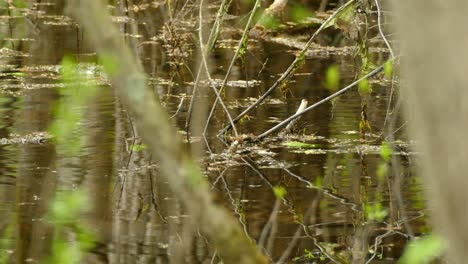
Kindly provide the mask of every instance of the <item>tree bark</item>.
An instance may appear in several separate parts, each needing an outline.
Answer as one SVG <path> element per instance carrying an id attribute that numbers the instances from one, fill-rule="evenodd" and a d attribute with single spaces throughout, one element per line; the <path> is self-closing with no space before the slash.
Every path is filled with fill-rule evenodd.
<path id="1" fill-rule="evenodd" d="M 468 258 L 466 247 L 468 243 L 468 231 L 465 227 L 468 222 L 468 142 L 466 138 L 467 133 L 468 101 L 468 33 L 466 9 L 466 1 L 460 0 L 443 1 L 431 0 L 397 0 L 394 5 L 396 13 L 396 25 L 401 37 L 402 56 L 404 78 L 407 82 L 407 87 L 404 87 L 403 95 L 407 100 L 406 113 L 411 125 L 410 130 L 413 138 L 417 139 L 417 147 L 421 153 L 420 160 L 422 165 L 418 172 L 424 177 L 427 190 L 426 196 L 433 206 L 432 214 L 437 232 L 441 233 L 448 241 L 447 252 L 451 263 L 465 263 Z"/>
<path id="2" fill-rule="evenodd" d="M 239 225 L 225 209 L 215 205 L 209 191 L 209 185 L 202 175 L 198 167 L 183 150 L 181 141 L 175 128 L 170 126 L 167 113 L 163 110 L 155 94 L 147 86 L 147 80 L 140 65 L 124 42 L 122 37 L 112 23 L 109 14 L 104 5 L 104 1 L 88 0 L 69 1 L 67 10 L 78 22 L 91 42 L 95 47 L 99 55 L 115 61 L 116 69 L 109 73 L 113 85 L 117 90 L 124 106 L 131 114 L 142 138 L 155 158 L 159 163 L 161 173 L 184 204 L 187 210 L 203 234 L 208 237 L 216 248 L 224 263 L 267 263 L 267 259 L 263 256 L 255 245 L 244 234 Z"/>

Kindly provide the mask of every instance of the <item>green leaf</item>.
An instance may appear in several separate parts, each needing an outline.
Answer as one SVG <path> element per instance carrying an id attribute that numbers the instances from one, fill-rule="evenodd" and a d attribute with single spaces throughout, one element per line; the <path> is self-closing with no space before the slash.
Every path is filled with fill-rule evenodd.
<path id="1" fill-rule="evenodd" d="M 321 188 L 323 185 L 323 180 L 322 176 L 317 176 L 314 181 L 313 183 L 313 187 L 314 186 L 318 188 Z"/>
<path id="2" fill-rule="evenodd" d="M 442 256 L 446 248 L 446 243 L 442 237 L 433 234 L 411 241 L 406 247 L 404 253 L 400 260 L 397 262 L 400 264 L 421 264 L 430 263 L 438 257 Z"/>
<path id="3" fill-rule="evenodd" d="M 370 204 L 365 204 L 364 206 L 366 219 L 370 221 L 376 221 L 381 222 L 386 217 L 388 213 L 386 209 L 383 208 L 381 203 L 379 202 L 376 203 L 372 205 Z"/>
<path id="4" fill-rule="evenodd" d="M 392 154 L 392 150 L 388 142 L 383 142 L 380 149 L 380 155 L 384 161 L 389 161 Z"/>
<path id="5" fill-rule="evenodd" d="M 81 69 L 72 57 L 67 56 L 63 58 L 61 66 L 61 79 L 65 86 L 58 90 L 62 96 L 57 102 L 54 109 L 55 120 L 50 126 L 48 130 L 54 137 L 54 139 L 64 152 L 69 155 L 75 155 L 79 151 L 83 141 L 83 137 L 78 133 L 84 110 L 83 109 L 90 97 L 94 96 L 97 91 L 97 87 L 92 84 L 94 80 Z"/>
<path id="6" fill-rule="evenodd" d="M 26 4 L 25 0 L 14 0 L 13 3 L 13 5 L 17 8 L 27 8 L 27 4 Z"/>
<path id="7" fill-rule="evenodd" d="M 109 76 L 113 76 L 114 75 L 118 72 L 119 68 L 118 62 L 114 56 L 109 54 L 103 54 L 99 56 L 99 62 L 104 68 L 104 69 Z"/>
<path id="8" fill-rule="evenodd" d="M 368 79 L 366 78 L 362 80 L 358 83 L 358 90 L 360 94 L 367 94 L 371 91 Z"/>
<path id="9" fill-rule="evenodd" d="M 191 160 L 187 160 L 182 164 L 183 168 L 187 171 L 187 179 L 191 186 L 197 188 L 197 187 L 201 187 L 202 184 L 205 184 L 205 182 L 201 175 L 200 170 L 197 164 L 196 164 Z"/>
<path id="10" fill-rule="evenodd" d="M 285 188 L 281 186 L 275 186 L 274 188 L 273 186 L 273 191 L 275 195 L 276 198 L 279 199 L 283 199 L 285 196 L 287 192 Z"/>
<path id="11" fill-rule="evenodd" d="M 386 61 L 384 65 L 384 72 L 385 76 L 389 79 L 392 77 L 393 69 L 393 60 L 390 59 Z"/>
<path id="12" fill-rule="evenodd" d="M 309 9 L 301 5 L 295 5 L 292 7 L 291 14 L 291 20 L 297 23 L 301 23 L 307 20 L 307 19 L 315 16 L 313 12 Z"/>
<path id="13" fill-rule="evenodd" d="M 380 181 L 384 179 L 387 174 L 388 170 L 388 166 L 387 163 L 380 163 L 377 168 L 377 177 L 379 181 L 380 179 Z"/>
<path id="14" fill-rule="evenodd" d="M 281 24 L 280 20 L 277 17 L 270 15 L 264 13 L 259 20 L 257 24 L 262 26 L 267 29 L 272 30 L 274 30 L 278 28 Z"/>
<path id="15" fill-rule="evenodd" d="M 65 224 L 74 222 L 77 216 L 82 212 L 86 210 L 90 207 L 86 192 L 82 190 L 75 191 L 69 192 L 64 192 L 58 193 L 51 205 L 49 218 L 54 222 L 61 223 Z"/>
<path id="16" fill-rule="evenodd" d="M 338 87 L 340 80 L 340 75 L 339 66 L 337 65 L 333 65 L 329 67 L 328 68 L 326 72 L 325 85 L 325 87 L 331 91 L 335 91 Z"/>
<path id="17" fill-rule="evenodd" d="M 132 150 L 136 152 L 140 152 L 146 149 L 148 147 L 144 144 L 135 144 L 134 146 L 133 144 Z"/>

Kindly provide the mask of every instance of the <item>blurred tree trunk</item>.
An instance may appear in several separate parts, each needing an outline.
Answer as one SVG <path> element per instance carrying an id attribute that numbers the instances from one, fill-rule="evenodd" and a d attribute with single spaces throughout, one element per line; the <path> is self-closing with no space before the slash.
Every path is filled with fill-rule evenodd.
<path id="1" fill-rule="evenodd" d="M 155 94 L 147 86 L 147 80 L 140 65 L 124 42 L 122 36 L 112 22 L 103 1 L 89 0 L 82 0 L 78 1 L 69 1 L 68 12 L 76 19 L 87 34 L 88 39 L 96 48 L 99 53 L 117 68 L 109 72 L 112 84 L 117 90 L 123 104 L 133 117 L 139 132 L 144 142 L 148 145 L 148 149 L 159 163 L 161 173 L 184 205 L 186 209 L 203 234 L 210 239 L 224 263 L 266 263 L 267 261 L 252 241 L 247 238 L 238 224 L 226 209 L 216 206 L 209 192 L 209 185 L 202 175 L 200 170 L 183 150 L 180 138 L 175 128 L 171 126 L 168 121 L 169 117 L 162 108 Z"/>
<path id="2" fill-rule="evenodd" d="M 421 164 L 420 173 L 424 178 L 428 191 L 426 195 L 434 209 L 432 213 L 437 232 L 442 234 L 448 241 L 448 256 L 451 263 L 464 263 L 468 257 L 466 246 L 468 242 L 468 231 L 465 227 L 468 222 L 468 143 L 467 138 L 468 94 L 468 22 L 465 0 L 440 1 L 432 0 L 398 0 L 394 5 L 397 16 L 395 20 L 401 38 L 403 71 L 407 85 L 404 89 L 403 98 L 408 100 L 406 112 L 410 120 L 412 137 L 417 140 L 417 147 L 421 154 Z"/>

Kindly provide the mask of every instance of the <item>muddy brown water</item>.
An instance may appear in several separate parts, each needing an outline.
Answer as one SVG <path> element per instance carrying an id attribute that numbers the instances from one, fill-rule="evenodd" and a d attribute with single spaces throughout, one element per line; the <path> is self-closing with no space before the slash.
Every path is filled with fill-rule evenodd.
<path id="1" fill-rule="evenodd" d="M 0 27 L 3 47 L 0 51 L 0 255 L 6 263 L 40 263 L 51 254 L 54 226 L 46 216 L 55 193 L 86 188 L 91 208 L 76 219 L 95 235 L 97 244 L 83 256 L 82 263 L 181 263 L 216 263 L 215 250 L 188 222 L 183 206 L 157 171 L 157 163 L 151 163 L 149 154 L 132 146 L 141 144 L 135 133 L 131 120 L 120 104 L 112 88 L 103 83 L 97 95 L 81 107 L 85 114 L 74 132 L 82 138 L 84 143 L 78 154 L 71 156 L 64 155 L 63 146 L 54 143 L 46 132 L 56 117 L 53 106 L 60 100 L 59 90 L 64 88 L 59 79 L 60 61 L 65 54 L 73 55 L 88 74 L 101 77 L 102 71 L 95 65 L 96 57 L 82 32 L 60 14 L 61 6 L 48 3 L 37 3 L 28 9 L 15 9 L 8 16 L 6 7 L 1 9 Z M 353 260 L 352 252 L 361 245 L 370 245 L 365 254 L 372 263 L 395 263 L 410 237 L 422 235 L 429 230 L 420 179 L 412 170 L 413 155 L 403 129 L 394 134 L 398 150 L 390 163 L 386 178 L 380 181 L 376 172 L 383 160 L 379 153 L 382 140 L 378 136 L 383 130 L 392 83 L 380 75 L 375 82 L 369 99 L 368 116 L 373 131 L 363 138 L 359 132 L 362 98 L 355 89 L 307 114 L 300 120 L 298 133 L 284 137 L 272 136 L 260 143 L 244 145 L 234 153 L 228 153 L 215 135 L 227 122 L 225 114 L 218 108 L 209 128 L 207 137 L 212 152 L 198 157 L 218 202 L 233 212 L 250 238 L 259 242 L 264 231 L 273 230 L 262 245 L 275 262 L 287 251 L 286 261 L 297 263 L 347 263 Z M 171 121 L 180 128 L 182 136 L 198 63 L 191 33 L 182 29 L 173 36 L 182 46 L 174 47 L 159 18 L 152 19 L 148 14 L 162 12 L 156 6 L 139 12 L 120 13 L 118 7 L 113 10 L 116 22 L 140 58 L 150 79 L 149 84 L 160 97 L 170 116 L 177 113 Z M 356 58 L 351 54 L 323 54 L 308 56 L 304 65 L 293 77 L 284 91 L 277 91 L 238 127 L 240 133 L 258 135 L 295 112 L 302 98 L 313 103 L 331 94 L 324 86 L 326 72 L 329 66 L 338 65 L 340 69 L 340 88 L 352 82 L 356 75 Z M 271 41 L 253 40 L 245 57 L 245 64 L 236 63 L 224 96 L 231 115 L 238 114 L 269 88 L 294 59 L 295 49 Z M 211 58 L 213 79 L 221 81 L 233 54 L 239 36 L 228 31 Z M 214 98 L 205 80 L 200 85 L 201 94 L 195 102 L 198 108 L 203 104 L 211 106 Z M 387 215 L 380 221 L 369 221 L 367 205 L 375 205 L 379 201 Z M 192 134 L 188 150 L 199 150 L 205 146 L 202 137 Z M 207 113 L 203 113 L 192 121 L 192 131 L 203 128 Z M 282 201 L 276 198 L 273 191 L 274 186 L 282 186 L 287 192 Z M 373 53 L 372 57 L 376 64 L 384 63 L 388 53 Z M 331 31 L 325 40 L 335 38 L 338 33 Z M 398 118 L 395 130 L 406 123 Z M 274 222 L 268 222 L 274 210 L 276 216 Z M 301 147 L 295 146 L 295 142 L 309 143 Z M 241 157 L 249 157 L 247 164 Z"/>

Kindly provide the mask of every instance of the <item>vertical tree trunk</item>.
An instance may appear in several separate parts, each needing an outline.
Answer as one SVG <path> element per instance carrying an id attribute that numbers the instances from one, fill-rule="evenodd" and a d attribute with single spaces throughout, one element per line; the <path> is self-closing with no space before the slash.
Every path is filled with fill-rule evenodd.
<path id="1" fill-rule="evenodd" d="M 448 255 L 452 263 L 465 263 L 468 258 L 466 247 L 468 243 L 468 231 L 465 227 L 468 222 L 468 141 L 466 140 L 468 115 L 468 29 L 468 17 L 466 11 L 466 1 L 462 0 L 439 1 L 435 0 L 397 0 L 395 6 L 397 28 L 401 37 L 403 70 L 404 76 L 407 81 L 403 96 L 408 100 L 406 112 L 411 124 L 410 132 L 417 141 L 417 146 L 421 153 L 421 174 L 424 178 L 428 190 L 427 197 L 435 208 L 432 212 L 437 229 L 448 241 Z"/>

